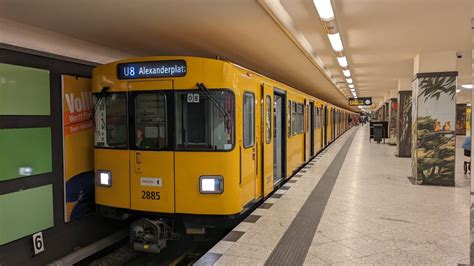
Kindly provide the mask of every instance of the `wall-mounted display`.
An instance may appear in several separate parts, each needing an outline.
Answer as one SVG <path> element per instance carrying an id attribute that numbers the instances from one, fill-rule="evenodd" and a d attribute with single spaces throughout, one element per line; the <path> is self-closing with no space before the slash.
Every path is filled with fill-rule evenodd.
<path id="1" fill-rule="evenodd" d="M 50 76 L 47 70 L 0 63 L 0 115 L 50 115 Z"/>
<path id="2" fill-rule="evenodd" d="M 51 172 L 52 170 L 51 133 L 51 129 L 49 128 L 24 128 L 0 129 L 0 182 L 3 181 L 28 176 Z"/>
<path id="3" fill-rule="evenodd" d="M 0 245 L 2 245 L 18 239 L 46 229 L 54 226 L 53 215 L 53 196 L 52 185 L 43 186 L 11 193 L 0 195 Z"/>

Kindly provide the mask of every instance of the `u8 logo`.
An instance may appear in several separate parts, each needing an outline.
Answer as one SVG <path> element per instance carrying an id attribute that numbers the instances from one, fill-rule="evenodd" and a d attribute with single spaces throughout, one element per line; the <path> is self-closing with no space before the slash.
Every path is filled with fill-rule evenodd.
<path id="1" fill-rule="evenodd" d="M 135 76 L 135 67 L 124 67 L 123 70 L 124 73 L 123 74 L 128 77 L 129 76 Z"/>

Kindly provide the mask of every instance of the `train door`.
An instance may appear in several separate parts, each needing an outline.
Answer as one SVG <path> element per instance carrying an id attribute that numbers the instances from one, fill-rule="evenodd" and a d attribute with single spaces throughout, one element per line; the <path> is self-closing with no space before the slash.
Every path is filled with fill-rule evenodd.
<path id="1" fill-rule="evenodd" d="M 243 94 L 242 110 L 243 114 L 242 142 L 240 147 L 241 153 L 241 185 L 243 194 L 242 197 L 244 201 L 243 204 L 249 203 L 249 199 L 254 199 L 257 193 L 256 188 L 257 160 L 257 149 L 256 132 L 256 95 L 254 91 L 246 90 Z"/>
<path id="2" fill-rule="evenodd" d="M 171 108 L 169 108 L 172 103 L 166 99 L 172 99 L 172 81 L 158 81 L 156 82 L 131 82 L 129 83 L 130 141 L 130 182 L 131 208 L 136 210 L 149 211 L 158 211 L 172 214 L 175 210 L 174 187 L 174 155 L 168 135 Z"/>
<path id="3" fill-rule="evenodd" d="M 311 140 L 310 142 L 309 125 L 309 120 L 308 122 L 309 116 L 309 109 L 307 105 L 308 104 L 306 99 L 304 99 L 303 110 L 303 123 L 304 143 L 303 142 L 304 151 L 303 155 L 304 155 L 303 161 L 306 162 L 310 157 L 310 146 Z"/>
<path id="4" fill-rule="evenodd" d="M 271 86 L 267 84 L 262 84 L 261 114 L 261 126 L 262 130 L 261 132 L 262 146 L 261 159 L 262 165 L 261 169 L 262 175 L 262 185 L 263 195 L 267 195 L 273 191 L 274 177 L 273 170 L 274 172 L 274 158 L 273 154 L 274 146 L 274 140 L 272 137 L 274 122 L 272 122 L 273 118 L 273 112 L 274 108 L 273 99 L 273 91 Z"/>
<path id="5" fill-rule="evenodd" d="M 308 122 L 310 134 L 310 157 L 313 157 L 314 155 L 315 136 L 314 133 L 315 129 L 314 120 L 314 102 L 310 102 L 309 109 L 309 113 Z"/>
<path id="6" fill-rule="evenodd" d="M 286 114 L 285 110 L 286 106 L 286 98 L 284 93 L 279 92 L 275 90 L 274 95 L 274 129 L 273 142 L 274 146 L 273 151 L 273 161 L 274 185 L 276 185 L 282 181 L 285 177 L 286 169 L 285 171 L 286 163 L 286 122 L 285 120 Z"/>
<path id="7" fill-rule="evenodd" d="M 335 113 L 335 109 L 333 108 L 331 108 L 331 142 L 334 141 L 335 137 L 336 125 L 335 117 L 336 119 Z"/>
<path id="8" fill-rule="evenodd" d="M 324 106 L 324 113 L 323 111 L 324 119 L 324 126 L 323 135 L 324 147 L 328 146 L 327 145 L 327 141 L 328 125 L 328 111 L 327 106 Z"/>

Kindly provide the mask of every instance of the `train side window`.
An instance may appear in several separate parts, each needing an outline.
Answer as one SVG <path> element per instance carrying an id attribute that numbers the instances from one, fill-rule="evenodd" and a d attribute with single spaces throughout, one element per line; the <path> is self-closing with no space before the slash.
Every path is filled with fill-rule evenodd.
<path id="1" fill-rule="evenodd" d="M 147 92 L 137 94 L 134 100 L 135 108 L 135 147 L 139 149 L 152 150 L 160 150 L 167 146 L 166 106 L 166 96 L 161 92 Z"/>
<path id="2" fill-rule="evenodd" d="M 306 114 L 306 128 L 305 126 L 306 132 L 309 132 L 310 130 L 310 125 L 311 121 L 310 110 L 312 109 L 308 108 L 308 106 L 305 106 Z"/>
<path id="3" fill-rule="evenodd" d="M 302 104 L 297 104 L 297 134 L 301 134 L 304 133 L 304 105 Z"/>
<path id="4" fill-rule="evenodd" d="M 292 124 L 292 135 L 296 135 L 298 131 L 298 119 L 297 108 L 297 104 L 296 102 L 292 102 L 292 109 L 291 107 L 292 113 L 292 118 L 291 116 Z"/>
<path id="5" fill-rule="evenodd" d="M 266 138 L 266 142 L 268 145 L 271 141 L 271 122 L 272 118 L 271 113 L 272 104 L 271 101 L 271 97 L 268 95 L 267 94 L 265 101 L 266 112 L 265 120 Z"/>
<path id="6" fill-rule="evenodd" d="M 244 93 L 243 102 L 243 136 L 244 148 L 252 147 L 254 145 L 255 123 L 255 103 L 254 94 L 247 92 Z"/>

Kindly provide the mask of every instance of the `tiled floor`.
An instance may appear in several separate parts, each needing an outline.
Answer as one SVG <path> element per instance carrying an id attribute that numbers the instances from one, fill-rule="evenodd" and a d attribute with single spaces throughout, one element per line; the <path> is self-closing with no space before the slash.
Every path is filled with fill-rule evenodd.
<path id="1" fill-rule="evenodd" d="M 394 158 L 395 147 L 388 145 L 369 143 L 366 129 L 359 129 L 346 158 L 318 228 L 318 231 L 306 260 L 309 265 L 315 257 L 328 263 L 355 264 L 381 264 L 386 263 L 407 264 L 446 264 L 469 263 L 469 189 L 470 179 L 461 172 L 463 159 L 461 146 L 463 138 L 458 136 L 456 187 L 413 186 L 406 177 L 410 175 L 411 158 Z M 320 243 L 317 236 L 324 236 L 334 241 Z"/>
<path id="2" fill-rule="evenodd" d="M 456 187 L 413 186 L 409 181 L 411 158 L 398 158 L 394 156 L 395 147 L 384 144 L 368 143 L 368 127 L 354 129 L 355 137 L 348 152 L 303 264 L 345 264 L 349 265 L 364 264 L 445 264 L 469 263 L 469 208 L 470 204 L 469 189 L 470 180 L 462 172 L 462 150 L 458 148 Z M 285 187 L 290 188 L 277 191 L 278 196 L 269 198 L 262 207 L 255 210 L 252 217 L 238 225 L 230 237 L 214 246 L 198 264 L 235 265 L 247 265 L 264 264 L 338 152 L 350 134 L 345 134 L 314 160 L 314 164 L 298 177 L 293 178 L 296 182 L 286 183 Z M 458 147 L 462 144 L 463 138 L 458 137 Z"/>

